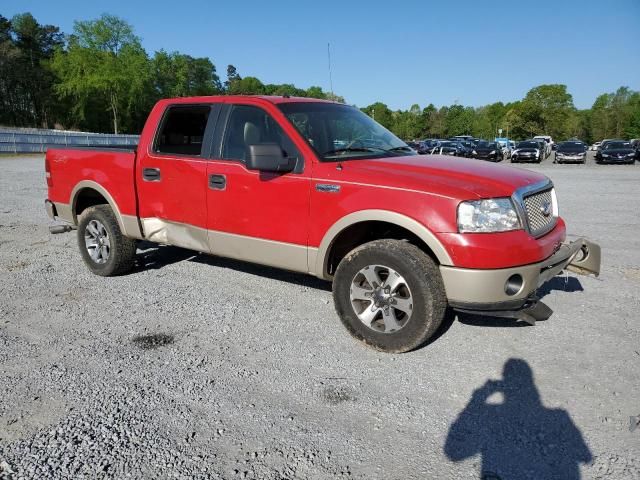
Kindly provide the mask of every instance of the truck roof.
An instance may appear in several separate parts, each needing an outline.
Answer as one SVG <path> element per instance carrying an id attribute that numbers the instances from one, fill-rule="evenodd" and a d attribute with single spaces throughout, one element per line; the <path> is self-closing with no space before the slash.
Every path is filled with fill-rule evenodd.
<path id="1" fill-rule="evenodd" d="M 162 99 L 157 103 L 169 103 L 173 104 L 182 103 L 199 103 L 222 102 L 231 102 L 249 99 L 255 99 L 269 102 L 274 104 L 287 103 L 312 102 L 325 103 L 340 103 L 331 100 L 319 99 L 307 97 L 269 96 L 267 95 L 217 95 L 213 96 L 207 96 L 185 97 Z"/>

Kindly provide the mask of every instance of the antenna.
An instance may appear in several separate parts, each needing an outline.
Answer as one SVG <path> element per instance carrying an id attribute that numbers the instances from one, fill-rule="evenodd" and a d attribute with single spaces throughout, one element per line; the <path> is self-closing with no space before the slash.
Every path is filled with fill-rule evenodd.
<path id="1" fill-rule="evenodd" d="M 330 84 L 330 92 L 332 97 L 334 96 L 332 80 L 331 59 L 330 47 L 330 43 L 327 44 L 328 63 L 328 67 Z"/>

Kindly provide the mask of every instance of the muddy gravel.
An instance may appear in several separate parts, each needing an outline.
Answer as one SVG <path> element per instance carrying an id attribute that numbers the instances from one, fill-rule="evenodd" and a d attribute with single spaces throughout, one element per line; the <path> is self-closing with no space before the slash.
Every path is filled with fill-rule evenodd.
<path id="1" fill-rule="evenodd" d="M 556 184 L 561 210 L 571 232 L 601 243 L 604 264 L 600 278 L 559 276 L 540 292 L 555 314 L 533 327 L 511 320 L 451 316 L 435 342 L 403 356 L 378 353 L 352 340 L 335 315 L 329 284 L 315 278 L 147 243 L 140 244 L 136 269 L 123 277 L 103 278 L 90 274 L 81 261 L 74 233 L 50 235 L 43 203 L 46 193 L 42 157 L 0 157 L 0 478 L 237 478 L 268 479 L 585 478 L 640 479 L 640 427 L 634 430 L 633 417 L 640 414 L 640 166 L 521 165 L 548 174 Z"/>

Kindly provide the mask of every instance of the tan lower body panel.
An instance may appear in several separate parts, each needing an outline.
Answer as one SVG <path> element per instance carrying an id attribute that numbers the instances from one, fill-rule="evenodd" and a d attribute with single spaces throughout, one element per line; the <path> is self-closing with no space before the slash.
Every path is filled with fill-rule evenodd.
<path id="1" fill-rule="evenodd" d="M 503 269 L 490 270 L 468 269 L 445 266 L 440 266 L 441 273 L 447 297 L 450 302 L 469 303 L 494 303 L 525 299 L 539 286 L 538 284 L 542 263 Z M 523 279 L 523 284 L 520 290 L 514 295 L 506 295 L 505 290 L 505 285 L 510 276 L 518 273 Z"/>
<path id="2" fill-rule="evenodd" d="M 217 255 L 276 267 L 294 271 L 308 273 L 307 246 L 256 238 L 209 230 L 209 244 L 211 253 Z"/>
<path id="3" fill-rule="evenodd" d="M 145 218 L 140 220 L 143 227 L 145 239 L 153 242 L 177 246 L 211 254 L 305 273 L 309 272 L 306 246 L 293 244 L 205 229 L 186 224 L 171 222 L 157 218 Z"/>

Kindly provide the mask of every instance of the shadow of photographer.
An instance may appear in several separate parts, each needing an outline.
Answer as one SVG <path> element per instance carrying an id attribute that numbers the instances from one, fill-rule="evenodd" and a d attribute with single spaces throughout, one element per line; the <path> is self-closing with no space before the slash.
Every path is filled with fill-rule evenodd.
<path id="1" fill-rule="evenodd" d="M 572 480 L 580 478 L 579 464 L 592 461 L 592 455 L 579 430 L 574 424 L 567 411 L 560 409 L 551 409 L 544 407 L 534 382 L 533 373 L 527 362 L 521 359 L 509 359 L 504 365 L 502 381 L 489 380 L 481 387 L 474 391 L 470 401 L 449 429 L 444 449 L 446 456 L 453 461 L 460 461 L 476 455 L 482 455 L 481 478 L 487 480 L 528 479 L 555 479 Z"/>

